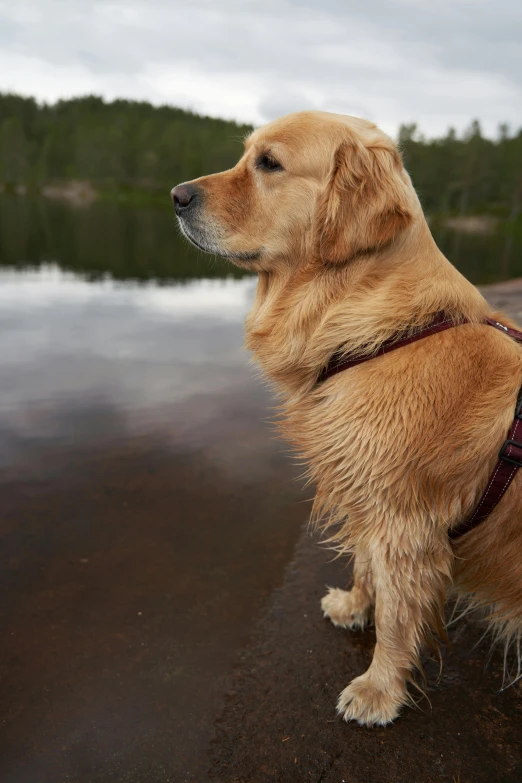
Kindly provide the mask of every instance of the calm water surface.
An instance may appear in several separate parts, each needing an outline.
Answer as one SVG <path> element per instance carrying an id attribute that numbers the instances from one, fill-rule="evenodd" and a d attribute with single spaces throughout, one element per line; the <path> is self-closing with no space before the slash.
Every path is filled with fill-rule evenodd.
<path id="1" fill-rule="evenodd" d="M 4 783 L 106 783 L 114 781 L 205 781 L 206 753 L 235 662 L 273 588 L 279 585 L 307 508 L 292 465 L 266 425 L 272 400 L 254 376 L 242 347 L 242 323 L 253 295 L 255 280 L 191 250 L 179 239 L 170 209 L 123 207 L 101 201 L 84 210 L 42 200 L 0 198 L 0 475 L 3 511 L 0 521 L 3 593 L 0 704 L 0 780 Z M 505 237 L 473 237 L 446 232 L 437 235 L 442 247 L 469 278 L 478 283 L 522 275 L 521 254 L 505 248 Z"/>
<path id="2" fill-rule="evenodd" d="M 7 198 L 0 202 L 0 447 L 2 586 L 0 669 L 0 780 L 4 783 L 205 781 L 206 751 L 234 665 L 271 591 L 279 584 L 305 513 L 292 465 L 266 425 L 272 400 L 253 375 L 242 347 L 242 322 L 252 297 L 254 281 L 196 255 L 180 243 L 170 210 L 132 210 L 99 204 L 87 210 Z"/>

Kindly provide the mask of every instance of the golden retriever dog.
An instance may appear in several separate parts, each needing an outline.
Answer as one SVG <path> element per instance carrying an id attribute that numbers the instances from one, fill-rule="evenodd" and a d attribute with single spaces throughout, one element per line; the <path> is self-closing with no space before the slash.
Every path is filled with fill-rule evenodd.
<path id="1" fill-rule="evenodd" d="M 502 332 L 483 324 L 487 316 L 509 321 L 492 312 L 481 294 L 449 263 L 434 242 L 415 191 L 394 142 L 370 122 L 348 116 L 309 111 L 286 116 L 253 132 L 245 141 L 244 154 L 233 169 L 176 186 L 171 193 L 182 232 L 195 246 L 228 259 L 258 275 L 256 298 L 246 322 L 246 343 L 281 398 L 283 431 L 306 461 L 316 490 L 312 519 L 324 527 L 334 548 L 355 558 L 352 589 L 330 589 L 322 601 L 323 612 L 336 626 L 355 629 L 375 621 L 376 645 L 370 667 L 342 690 L 336 709 L 346 719 L 368 726 L 392 722 L 409 699 L 407 688 L 424 643 L 443 633 L 445 596 L 452 585 L 475 606 L 485 608 L 496 635 L 518 645 L 522 624 L 522 470 L 488 519 L 452 543 L 447 533 L 473 513 L 487 482 L 511 423 L 522 378 L 522 348 Z M 354 357 L 378 350 L 387 340 L 429 324 L 440 312 L 459 325 L 367 361 L 318 383 L 321 372 L 337 352 Z"/>

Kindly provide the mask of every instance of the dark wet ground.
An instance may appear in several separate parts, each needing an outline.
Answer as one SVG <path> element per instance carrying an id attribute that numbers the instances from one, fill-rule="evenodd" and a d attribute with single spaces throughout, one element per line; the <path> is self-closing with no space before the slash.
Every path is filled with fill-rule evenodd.
<path id="1" fill-rule="evenodd" d="M 272 399 L 253 375 L 242 352 L 242 323 L 253 289 L 249 280 L 194 281 L 181 285 L 89 283 L 52 265 L 26 272 L 0 271 L 0 581 L 4 598 L 0 612 L 0 783 L 204 783 L 208 781 L 262 783 L 382 783 L 520 783 L 522 779 L 521 687 L 499 693 L 502 663 L 496 655 L 486 671 L 487 641 L 473 649 L 481 630 L 464 621 L 455 627 L 440 681 L 436 664 L 427 662 L 428 697 L 391 727 L 369 731 L 338 721 L 333 710 L 337 693 L 369 664 L 374 636 L 337 631 L 322 619 L 318 604 L 326 583 L 344 585 L 349 572 L 306 534 L 307 496 L 296 480 L 297 471 L 267 425 Z M 92 227 L 85 216 L 72 219 L 66 236 L 78 238 L 62 252 L 81 260 L 82 270 L 98 269 Z M 117 276 L 129 241 L 131 220 L 122 227 L 110 220 L 100 233 Z M 522 286 L 504 284 L 487 292 L 492 301 L 522 319 Z M 41 240 L 22 229 L 7 248 L 9 259 L 24 259 Z M 147 232 L 143 223 L 132 269 L 146 278 Z M 43 252 L 62 253 L 49 230 Z"/>
<path id="2" fill-rule="evenodd" d="M 444 649 L 444 665 L 440 677 L 438 661 L 424 661 L 427 700 L 417 693 L 418 709 L 405 709 L 402 717 L 391 726 L 369 729 L 345 723 L 336 717 L 334 707 L 339 691 L 370 664 L 375 639 L 373 631 L 353 632 L 338 630 L 320 616 L 319 603 L 325 584 L 344 586 L 350 575 L 340 561 L 335 562 L 304 532 L 281 590 L 277 591 L 237 672 L 233 688 L 217 726 L 217 734 L 212 747 L 211 780 L 226 783 L 428 783 L 519 783 L 522 779 L 522 689 L 518 686 L 499 694 L 502 683 L 502 655 L 496 655 L 485 670 L 489 643 L 478 643 L 483 629 L 463 620 L 450 630 L 452 649 Z"/>

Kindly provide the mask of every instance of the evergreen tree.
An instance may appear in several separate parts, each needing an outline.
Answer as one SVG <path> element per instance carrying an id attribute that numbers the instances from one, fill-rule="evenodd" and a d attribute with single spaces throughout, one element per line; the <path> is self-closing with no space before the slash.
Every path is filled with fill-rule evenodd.
<path id="1" fill-rule="evenodd" d="M 121 100 L 106 103 L 101 97 L 89 96 L 39 106 L 34 99 L 0 93 L 0 183 L 28 183 L 41 184 L 55 180 L 72 179 L 89 180 L 99 190 L 112 190 L 125 187 L 165 191 L 179 182 L 232 167 L 240 157 L 242 140 L 252 129 L 248 126 L 202 116 L 169 106 L 155 107 L 145 102 Z M 522 129 L 514 132 L 505 124 L 500 125 L 496 139 L 484 138 L 479 122 L 474 120 L 461 137 L 451 127 L 443 137 L 426 139 L 415 124 L 402 125 L 397 138 L 405 163 L 427 213 L 453 212 L 463 215 L 492 210 L 516 221 L 522 208 Z"/>

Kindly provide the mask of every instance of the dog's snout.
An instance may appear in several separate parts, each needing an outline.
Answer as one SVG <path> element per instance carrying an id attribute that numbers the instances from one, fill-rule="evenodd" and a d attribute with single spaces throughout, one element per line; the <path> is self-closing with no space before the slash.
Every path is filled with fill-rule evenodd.
<path id="1" fill-rule="evenodd" d="M 189 183 L 185 183 L 176 186 L 172 189 L 171 194 L 176 214 L 179 215 L 194 207 L 198 200 L 199 193 L 197 187 Z"/>

